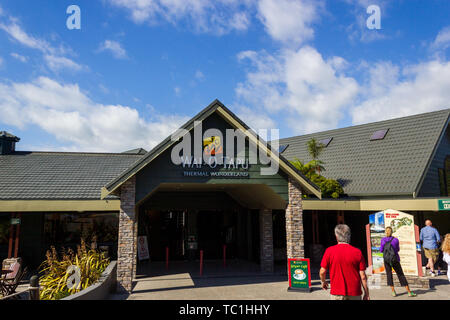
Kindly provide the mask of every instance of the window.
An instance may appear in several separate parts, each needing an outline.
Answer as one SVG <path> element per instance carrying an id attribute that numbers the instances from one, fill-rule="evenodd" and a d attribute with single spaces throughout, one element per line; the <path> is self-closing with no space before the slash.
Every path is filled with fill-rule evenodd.
<path id="1" fill-rule="evenodd" d="M 280 154 L 284 152 L 288 147 L 290 145 L 283 145 L 279 146 L 279 151 L 278 151 Z"/>
<path id="2" fill-rule="evenodd" d="M 370 139 L 371 141 L 378 140 L 382 140 L 384 139 L 386 135 L 389 130 L 390 129 L 382 129 L 384 130 L 379 130 L 374 132 L 371 137 Z"/>
<path id="3" fill-rule="evenodd" d="M 319 144 L 321 144 L 325 147 L 327 147 L 333 139 L 332 137 L 330 138 L 323 139 L 319 141 Z"/>

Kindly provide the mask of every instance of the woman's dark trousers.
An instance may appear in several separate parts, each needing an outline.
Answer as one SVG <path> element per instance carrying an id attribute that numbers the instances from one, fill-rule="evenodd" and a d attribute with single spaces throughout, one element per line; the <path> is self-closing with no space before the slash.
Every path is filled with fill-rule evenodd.
<path id="1" fill-rule="evenodd" d="M 384 262 L 387 278 L 387 282 L 388 286 L 394 286 L 393 281 L 392 267 L 394 269 L 397 275 L 401 285 L 402 287 L 408 286 L 408 283 L 403 272 L 401 265 L 399 261 L 393 261 L 392 266 L 386 262 Z"/>

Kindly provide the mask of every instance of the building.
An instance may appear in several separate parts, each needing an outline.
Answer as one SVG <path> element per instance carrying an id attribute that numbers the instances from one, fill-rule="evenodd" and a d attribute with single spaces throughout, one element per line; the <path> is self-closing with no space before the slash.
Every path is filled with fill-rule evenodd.
<path id="1" fill-rule="evenodd" d="M 225 244 L 230 258 L 258 263 L 262 272 L 273 272 L 276 261 L 286 264 L 286 258 L 319 257 L 323 247 L 333 243 L 333 227 L 343 221 L 352 227 L 354 244 L 365 250 L 365 227 L 370 213 L 389 208 L 412 212 L 420 225 L 425 217 L 431 217 L 442 233 L 449 231 L 449 219 L 445 212 L 439 209 L 439 201 L 448 199 L 448 169 L 447 160 L 449 153 L 448 110 L 280 140 L 283 151 L 281 155 L 262 139 L 221 103 L 216 100 L 184 125 L 176 138 L 168 137 L 149 152 L 137 149 L 122 153 L 76 153 L 15 151 L 15 145 L 21 139 L 4 132 L 0 133 L 0 252 L 3 257 L 19 255 L 30 265 L 38 266 L 49 246 L 74 246 L 83 238 L 89 241 L 96 236 L 100 246 L 108 249 L 111 256 L 118 259 L 118 277 L 121 289 L 130 290 L 137 266 L 137 236 L 147 236 L 152 261 L 164 260 L 167 247 L 172 259 L 187 260 L 198 258 L 199 249 L 203 250 L 206 259 L 219 259 Z M 294 159 L 309 160 L 305 142 L 313 137 L 328 144 L 320 157 L 325 163 L 327 177 L 337 179 L 342 183 L 346 194 L 340 200 L 322 199 L 320 190 L 289 162 Z M 277 168 L 273 175 L 262 174 L 274 164 Z M 182 157 L 180 151 L 189 150 L 194 157 Z M 201 157 L 215 161 L 195 161 L 198 149 Z M 225 163 L 214 162 L 227 155 Z"/>
<path id="2" fill-rule="evenodd" d="M 315 249 L 318 257 L 323 249 L 334 242 L 332 229 L 337 222 L 346 222 L 353 230 L 353 243 L 366 253 L 366 238 L 362 230 L 368 222 L 368 215 L 389 208 L 403 211 L 414 215 L 416 224 L 422 227 L 425 219 L 430 218 L 443 236 L 450 231 L 450 217 L 443 205 L 444 199 L 449 199 L 450 185 L 450 130 L 448 126 L 450 109 L 389 120 L 283 139 L 279 140 L 283 150 L 282 155 L 290 160 L 298 159 L 307 162 L 312 159 L 307 150 L 307 143 L 312 137 L 326 146 L 320 156 L 326 170 L 323 175 L 329 178 L 338 180 L 343 187 L 345 195 L 339 199 L 304 200 L 304 223 L 312 228 L 305 228 L 306 255 L 312 257 Z"/>

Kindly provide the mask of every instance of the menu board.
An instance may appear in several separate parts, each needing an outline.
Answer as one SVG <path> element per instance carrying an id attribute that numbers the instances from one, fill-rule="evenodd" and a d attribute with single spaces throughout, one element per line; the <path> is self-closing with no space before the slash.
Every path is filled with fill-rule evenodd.
<path id="1" fill-rule="evenodd" d="M 311 284 L 310 263 L 309 259 L 288 259 L 289 269 L 289 290 L 301 290 L 310 291 Z"/>

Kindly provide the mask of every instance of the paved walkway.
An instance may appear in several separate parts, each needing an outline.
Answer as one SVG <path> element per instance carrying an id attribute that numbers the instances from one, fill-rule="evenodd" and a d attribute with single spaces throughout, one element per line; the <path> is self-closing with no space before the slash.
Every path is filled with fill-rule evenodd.
<path id="1" fill-rule="evenodd" d="M 205 265 L 205 272 L 201 278 L 198 271 L 182 272 L 176 270 L 176 266 L 172 266 L 170 273 L 159 267 L 150 272 L 150 276 L 138 275 L 131 295 L 113 295 L 110 299 L 147 300 L 326 300 L 330 299 L 329 293 L 321 289 L 316 269 L 312 271 L 312 293 L 288 292 L 287 288 L 288 284 L 286 275 L 278 267 L 277 274 L 267 275 L 248 271 L 238 266 L 227 266 L 227 272 L 217 264 Z M 396 298 L 391 297 L 389 288 L 385 286 L 370 289 L 371 300 L 406 300 L 410 299 L 423 300 L 450 300 L 450 284 L 445 274 L 431 279 L 431 290 L 414 289 L 418 296 L 414 298 L 409 298 L 403 288 L 398 288 Z M 184 264 L 183 269 L 187 269 Z"/>

